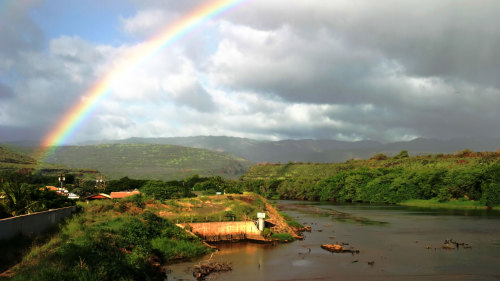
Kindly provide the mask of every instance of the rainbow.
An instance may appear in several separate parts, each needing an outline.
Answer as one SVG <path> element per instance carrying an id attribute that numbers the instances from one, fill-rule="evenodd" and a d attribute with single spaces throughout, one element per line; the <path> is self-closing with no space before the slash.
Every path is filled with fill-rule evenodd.
<path id="1" fill-rule="evenodd" d="M 112 86 L 118 81 L 121 76 L 135 67 L 144 60 L 154 54 L 158 51 L 168 46 L 201 24 L 248 0 L 216 0 L 210 1 L 194 10 L 178 21 L 168 26 L 156 36 L 141 44 L 138 48 L 123 56 L 121 60 L 89 89 L 84 95 L 78 104 L 68 110 L 61 120 L 44 138 L 41 143 L 41 149 L 38 159 L 42 160 L 52 153 L 57 147 L 65 143 L 77 130 L 97 106 L 111 91 Z"/>

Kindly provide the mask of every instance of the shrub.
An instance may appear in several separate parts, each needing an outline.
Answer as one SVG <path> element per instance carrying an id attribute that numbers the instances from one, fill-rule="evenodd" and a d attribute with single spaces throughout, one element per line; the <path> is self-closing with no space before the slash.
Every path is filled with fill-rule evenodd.
<path id="1" fill-rule="evenodd" d="M 369 159 L 373 160 L 377 160 L 379 161 L 388 159 L 388 158 L 385 154 L 381 153 L 377 153 L 379 154 L 376 154 Z"/>
<path id="2" fill-rule="evenodd" d="M 408 158 L 409 156 L 408 152 L 407 150 L 403 150 L 400 152 L 395 156 L 394 155 L 394 159 L 399 159 Z"/>
<path id="3" fill-rule="evenodd" d="M 483 193 L 480 202 L 484 205 L 489 207 L 498 206 L 500 205 L 500 183 L 492 183 L 488 184 L 483 185 Z"/>
<path id="4" fill-rule="evenodd" d="M 166 261 L 178 259 L 184 259 L 191 258 L 209 253 L 211 250 L 200 243 L 194 243 L 190 241 L 182 240 L 175 240 L 168 237 L 159 237 L 152 240 L 151 243 L 152 249 L 161 255 L 163 261 Z"/>
<path id="5" fill-rule="evenodd" d="M 273 233 L 271 236 L 272 239 L 277 240 L 283 243 L 286 242 L 291 242 L 295 240 L 291 234 L 287 233 Z"/>

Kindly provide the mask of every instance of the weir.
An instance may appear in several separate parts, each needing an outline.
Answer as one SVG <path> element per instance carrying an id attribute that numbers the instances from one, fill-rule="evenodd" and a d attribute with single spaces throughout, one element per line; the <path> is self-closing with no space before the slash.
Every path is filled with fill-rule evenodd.
<path id="1" fill-rule="evenodd" d="M 267 241 L 261 234 L 261 233 L 253 221 L 238 221 L 236 222 L 218 222 L 196 223 L 191 223 L 181 224 L 180 226 L 191 231 L 193 233 L 204 240 L 209 242 L 226 241 L 251 240 L 262 241 Z"/>

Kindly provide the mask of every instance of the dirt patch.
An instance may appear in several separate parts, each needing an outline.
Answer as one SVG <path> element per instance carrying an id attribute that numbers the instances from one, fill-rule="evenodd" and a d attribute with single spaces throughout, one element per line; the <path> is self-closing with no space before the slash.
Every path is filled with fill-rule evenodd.
<path id="1" fill-rule="evenodd" d="M 170 217 L 175 215 L 175 213 L 167 211 L 161 211 L 157 214 L 161 217 Z"/>
<path id="2" fill-rule="evenodd" d="M 238 199 L 249 204 L 253 205 L 254 201 L 255 201 L 255 197 L 253 196 L 239 196 Z"/>

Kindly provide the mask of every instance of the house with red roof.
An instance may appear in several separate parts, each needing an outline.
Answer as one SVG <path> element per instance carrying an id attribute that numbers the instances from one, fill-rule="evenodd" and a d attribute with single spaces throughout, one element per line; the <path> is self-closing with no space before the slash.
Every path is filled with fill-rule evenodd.
<path id="1" fill-rule="evenodd" d="M 53 191 L 60 195 L 68 196 L 68 190 L 64 188 L 61 188 L 53 186 L 46 186 L 41 188 L 40 189 L 40 190 L 44 190 L 45 189 L 51 191 Z"/>
<path id="2" fill-rule="evenodd" d="M 51 191 L 53 191 L 58 192 L 59 190 L 59 188 L 54 186 L 46 186 L 45 188 Z"/>
<path id="3" fill-rule="evenodd" d="M 108 195 L 103 193 L 98 193 L 100 194 L 94 194 L 86 197 L 86 200 L 91 200 L 106 199 L 110 199 L 112 198 Z"/>

